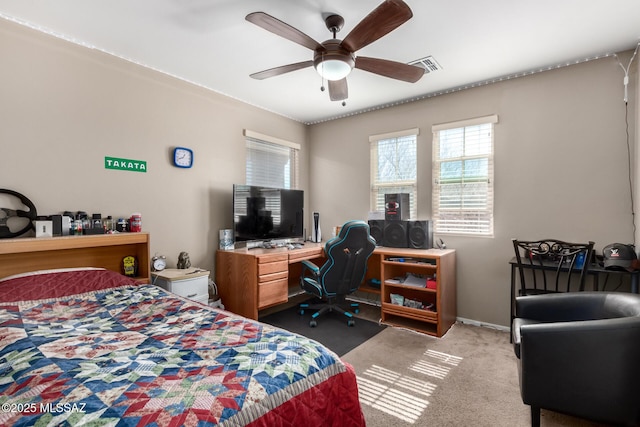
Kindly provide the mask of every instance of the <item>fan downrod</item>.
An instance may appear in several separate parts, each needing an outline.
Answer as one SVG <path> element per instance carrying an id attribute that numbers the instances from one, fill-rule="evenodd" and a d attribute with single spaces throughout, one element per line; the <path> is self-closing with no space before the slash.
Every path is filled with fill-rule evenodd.
<path id="1" fill-rule="evenodd" d="M 342 29 L 344 25 L 344 18 L 339 15 L 333 14 L 325 17 L 325 23 L 328 30 L 333 33 L 333 38 L 336 39 L 336 33 Z"/>

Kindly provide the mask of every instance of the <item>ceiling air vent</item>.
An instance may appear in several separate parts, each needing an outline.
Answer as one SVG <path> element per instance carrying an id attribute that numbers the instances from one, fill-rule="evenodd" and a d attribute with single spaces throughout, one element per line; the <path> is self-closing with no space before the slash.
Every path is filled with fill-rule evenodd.
<path id="1" fill-rule="evenodd" d="M 438 62 L 431 56 L 429 56 L 424 58 L 409 62 L 408 64 L 417 66 L 422 68 L 425 70 L 425 74 L 437 71 L 442 70 L 442 68 Z"/>

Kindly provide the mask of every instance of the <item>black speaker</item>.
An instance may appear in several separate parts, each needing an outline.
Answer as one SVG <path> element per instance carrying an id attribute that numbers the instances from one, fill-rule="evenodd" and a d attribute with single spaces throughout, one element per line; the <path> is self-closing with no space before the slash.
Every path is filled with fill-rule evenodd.
<path id="1" fill-rule="evenodd" d="M 409 193 L 393 193 L 389 194 L 385 194 L 385 220 L 408 220 L 410 216 L 410 208 Z"/>
<path id="2" fill-rule="evenodd" d="M 376 245 L 379 246 L 383 245 L 383 241 L 385 222 L 384 220 L 369 220 L 368 222 L 370 230 L 370 234 L 376 241 Z"/>
<path id="3" fill-rule="evenodd" d="M 433 230 L 432 221 L 422 220 L 416 221 L 408 221 L 408 243 L 410 248 L 423 249 L 429 249 L 433 248 Z"/>
<path id="4" fill-rule="evenodd" d="M 383 246 L 388 247 L 403 248 L 407 248 L 408 244 L 407 221 L 385 221 L 385 224 L 383 240 Z"/>

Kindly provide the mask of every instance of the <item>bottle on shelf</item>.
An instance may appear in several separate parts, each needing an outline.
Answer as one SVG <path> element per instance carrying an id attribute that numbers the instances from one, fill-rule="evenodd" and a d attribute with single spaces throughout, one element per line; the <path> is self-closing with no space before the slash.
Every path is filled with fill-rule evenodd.
<path id="1" fill-rule="evenodd" d="M 134 232 L 141 232 L 142 230 L 142 221 L 141 214 L 139 213 L 133 213 L 130 218 L 129 223 L 129 231 Z"/>
<path id="2" fill-rule="evenodd" d="M 129 231 L 129 224 L 127 219 L 125 218 L 119 218 L 116 224 L 116 231 L 121 232 L 125 232 Z"/>
<path id="3" fill-rule="evenodd" d="M 113 219 L 111 215 L 108 216 L 102 220 L 102 224 L 105 231 L 105 233 L 111 234 L 115 230 L 114 223 Z"/>

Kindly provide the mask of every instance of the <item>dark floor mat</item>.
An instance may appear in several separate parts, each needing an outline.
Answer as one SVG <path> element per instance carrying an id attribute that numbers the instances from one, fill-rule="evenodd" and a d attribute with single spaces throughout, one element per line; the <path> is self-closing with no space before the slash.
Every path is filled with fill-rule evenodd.
<path id="1" fill-rule="evenodd" d="M 347 324 L 348 318 L 341 313 L 335 311 L 326 313 L 317 318 L 317 327 L 310 327 L 309 322 L 315 310 L 305 310 L 305 315 L 299 315 L 299 307 L 295 306 L 284 310 L 270 314 L 259 319 L 262 322 L 300 334 L 320 342 L 340 356 L 345 354 L 383 330 L 386 326 L 366 320 L 354 317 L 356 324 L 350 328 Z"/>

